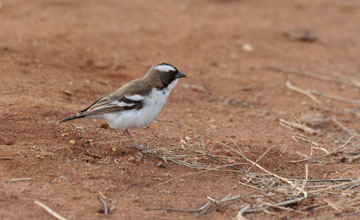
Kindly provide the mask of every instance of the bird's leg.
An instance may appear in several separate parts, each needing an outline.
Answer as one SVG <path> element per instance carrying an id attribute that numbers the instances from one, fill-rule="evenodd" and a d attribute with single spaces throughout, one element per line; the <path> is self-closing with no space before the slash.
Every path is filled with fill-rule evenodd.
<path id="1" fill-rule="evenodd" d="M 126 130 L 122 130 L 125 135 L 132 141 L 134 141 L 134 138 L 133 137 L 128 130 L 129 129 L 124 129 Z"/>
<path id="2" fill-rule="evenodd" d="M 134 138 L 130 133 L 128 130 L 129 129 L 124 129 L 126 130 L 122 130 L 125 135 L 133 142 L 133 146 L 139 150 L 143 150 L 149 148 L 148 146 L 144 146 L 140 145 L 137 144 Z"/>

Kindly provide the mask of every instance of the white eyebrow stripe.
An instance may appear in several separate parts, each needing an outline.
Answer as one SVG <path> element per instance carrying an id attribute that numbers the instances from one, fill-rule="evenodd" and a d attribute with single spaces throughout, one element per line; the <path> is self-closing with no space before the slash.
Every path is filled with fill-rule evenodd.
<path id="1" fill-rule="evenodd" d="M 124 97 L 130 100 L 135 101 L 139 101 L 144 99 L 146 98 L 140 95 L 136 94 L 134 95 L 129 96 L 125 95 Z"/>
<path id="2" fill-rule="evenodd" d="M 175 71 L 177 70 L 173 67 L 173 66 L 165 64 L 161 64 L 163 65 L 158 65 L 153 68 L 157 70 L 164 72 Z"/>

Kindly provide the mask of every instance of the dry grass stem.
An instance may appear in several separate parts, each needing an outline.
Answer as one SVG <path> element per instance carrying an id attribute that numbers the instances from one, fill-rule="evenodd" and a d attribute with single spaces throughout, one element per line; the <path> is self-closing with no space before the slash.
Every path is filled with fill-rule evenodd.
<path id="1" fill-rule="evenodd" d="M 330 119 L 326 118 L 323 114 L 319 113 L 308 112 L 306 113 L 301 113 L 301 114 L 298 120 L 299 122 L 308 126 L 309 127 L 313 128 L 317 127 L 321 127 L 329 123 Z"/>
<path id="2" fill-rule="evenodd" d="M 355 161 L 360 159 L 360 155 L 355 155 L 357 156 L 353 156 L 349 158 L 349 162 L 352 163 L 350 162 L 355 162 Z"/>
<path id="3" fill-rule="evenodd" d="M 333 117 L 332 120 L 333 121 L 340 127 L 345 131 L 352 136 L 359 137 L 360 135 L 356 132 L 348 128 L 341 123 L 335 118 L 337 117 Z"/>
<path id="4" fill-rule="evenodd" d="M 310 135 L 318 132 L 312 127 L 318 127 L 330 121 L 322 116 L 311 114 L 298 119 L 293 115 L 294 121 L 289 121 L 281 118 L 279 122 L 290 129 L 285 136 L 268 148 L 255 161 L 248 158 L 239 145 L 232 137 L 227 137 L 231 143 L 220 141 L 206 134 L 201 133 L 202 138 L 206 138 L 220 144 L 224 151 L 230 151 L 232 156 L 213 155 L 204 151 L 205 150 L 201 142 L 196 144 L 184 139 L 180 146 L 175 146 L 153 149 L 143 152 L 147 154 L 161 159 L 167 162 L 171 162 L 194 169 L 200 169 L 200 171 L 186 174 L 176 177 L 171 177 L 151 188 L 152 189 L 176 179 L 208 172 L 235 172 L 239 179 L 237 183 L 249 189 L 250 194 L 232 197 L 230 193 L 222 199 L 219 199 L 208 196 L 208 201 L 198 208 L 192 209 L 162 208 L 156 208 L 151 210 L 163 210 L 181 212 L 195 213 L 199 216 L 219 208 L 224 208 L 231 204 L 235 205 L 237 203 L 244 204 L 244 202 L 249 205 L 239 208 L 233 219 L 247 219 L 243 216 L 247 213 L 261 212 L 276 215 L 280 212 L 287 211 L 300 213 L 305 216 L 317 208 L 302 209 L 300 202 L 308 198 L 325 198 L 325 196 L 339 196 L 341 192 L 348 192 L 355 189 L 360 186 L 360 180 L 348 179 L 317 179 L 313 180 L 309 179 L 309 164 L 304 164 L 304 170 L 305 174 L 303 179 L 291 179 L 276 174 L 259 164 L 260 161 L 268 155 L 268 152 L 276 146 L 295 128 L 301 130 L 305 134 L 295 134 L 291 137 L 296 141 L 302 141 L 310 144 L 312 150 L 320 150 L 324 152 L 322 156 L 304 155 L 305 159 L 293 162 L 315 161 L 316 159 L 325 157 L 338 152 L 342 151 L 351 144 L 354 136 L 349 136 L 345 142 L 334 151 L 329 151 L 316 142 L 312 141 Z M 343 209 L 339 206 L 329 200 L 323 207 L 323 209 L 337 208 L 341 210 Z M 343 126 L 348 133 L 355 134 L 355 132 Z M 245 169 L 238 165 L 244 165 L 248 167 Z M 300 205 L 300 207 L 296 206 L 289 206 L 296 204 Z"/>
<path id="5" fill-rule="evenodd" d="M 239 181 L 239 184 L 244 185 L 244 186 L 258 190 L 264 190 L 262 189 L 257 187 L 246 183 L 242 183 L 244 182 Z"/>
<path id="6" fill-rule="evenodd" d="M 193 175 L 199 174 L 211 171 L 214 171 L 212 170 L 201 170 L 203 171 L 194 172 L 185 174 L 180 176 L 174 177 L 173 177 L 170 179 L 155 185 L 156 186 L 154 186 L 149 189 L 154 189 L 160 186 L 168 183 L 174 180 L 179 179 Z"/>
<path id="7" fill-rule="evenodd" d="M 235 218 L 235 220 L 246 220 L 248 219 L 243 216 L 243 214 L 249 209 L 250 209 L 251 206 L 248 204 L 242 208 L 237 214 Z"/>
<path id="8" fill-rule="evenodd" d="M 322 147 L 321 146 L 319 143 L 315 142 L 308 138 L 303 137 L 305 136 L 299 135 L 295 135 L 291 136 L 292 139 L 297 142 L 299 140 L 309 143 L 312 145 L 313 149 L 317 149 L 322 151 L 326 153 L 328 153 L 330 152 L 326 149 Z"/>
<path id="9" fill-rule="evenodd" d="M 286 87 L 289 89 L 304 95 L 308 97 L 314 101 L 315 102 L 319 104 L 322 103 L 313 95 L 311 90 L 305 90 L 295 86 L 289 81 L 286 82 Z"/>
<path id="10" fill-rule="evenodd" d="M 0 160 L 12 160 L 12 158 L 10 157 L 0 157 Z"/>
<path id="11" fill-rule="evenodd" d="M 33 179 L 31 178 L 15 178 L 7 181 L 9 182 L 7 183 L 10 183 L 20 181 L 30 181 Z"/>
<path id="12" fill-rule="evenodd" d="M 60 215 L 50 208 L 44 204 L 37 200 L 34 200 L 34 203 L 41 207 L 50 214 L 54 217 L 60 220 L 69 220 L 64 217 Z"/>
<path id="13" fill-rule="evenodd" d="M 329 200 L 329 199 L 324 198 L 324 201 L 331 207 L 337 211 L 342 211 L 338 206 L 338 205 L 334 203 L 334 202 Z"/>
<path id="14" fill-rule="evenodd" d="M 298 195 L 305 192 L 304 191 L 304 190 L 308 181 L 308 164 L 305 164 L 305 180 L 302 185 L 301 190 L 302 191 L 299 191 Z"/>
<path id="15" fill-rule="evenodd" d="M 265 69 L 284 73 L 301 75 L 303 76 L 310 77 L 316 79 L 325 81 L 336 82 L 354 86 L 356 87 L 360 87 L 360 83 L 356 80 L 350 77 L 345 76 L 341 74 L 337 73 L 335 77 L 331 77 L 327 75 L 314 73 L 309 71 L 297 69 L 298 68 L 282 67 L 270 66 L 266 66 Z"/>
<path id="16" fill-rule="evenodd" d="M 303 196 L 294 198 L 292 199 L 281 202 L 274 204 L 277 206 L 286 206 L 292 204 L 297 203 L 307 198 L 308 197 L 308 193 L 305 191 L 303 191 Z"/>
<path id="17" fill-rule="evenodd" d="M 353 85 L 357 87 L 360 87 L 360 82 L 356 80 L 351 77 L 341 74 L 337 72 L 335 72 L 334 75 L 336 77 L 339 79 L 344 80 L 342 81 L 347 82 L 351 85 Z"/>
<path id="18" fill-rule="evenodd" d="M 306 131 L 305 130 L 306 138 L 308 141 L 309 144 L 310 142 L 310 158 L 313 155 L 314 147 L 313 141 L 312 141 L 310 136 L 308 132 Z M 305 121 L 301 121 L 293 115 L 292 116 L 297 122 L 299 124 L 306 126 L 305 124 L 307 123 Z"/>
<path id="19" fill-rule="evenodd" d="M 280 72 L 292 74 L 296 74 L 305 76 L 320 80 L 329 81 L 341 82 L 326 75 L 311 73 L 313 72 L 298 69 L 296 68 L 282 67 L 270 66 L 266 66 L 265 69 Z"/>
<path id="20" fill-rule="evenodd" d="M 350 136 L 344 144 L 340 146 L 337 150 L 332 151 L 324 155 L 318 156 L 309 157 L 301 160 L 291 161 L 289 162 L 296 163 L 308 161 L 315 159 L 318 159 L 323 158 L 328 156 L 339 152 L 345 148 L 345 146 L 346 148 L 348 144 L 354 137 L 355 136 Z"/>
<path id="21" fill-rule="evenodd" d="M 279 144 L 288 134 L 287 132 L 284 136 L 283 134 L 283 137 L 282 137 L 274 144 L 270 147 L 268 148 L 267 149 L 255 162 L 256 163 L 258 163 L 268 152 Z M 254 164 L 253 164 L 245 171 L 248 172 L 254 167 Z M 234 140 L 230 137 L 231 141 L 235 144 L 236 144 Z"/>
<path id="22" fill-rule="evenodd" d="M 271 206 L 277 207 L 277 208 L 291 204 L 296 203 L 302 200 L 307 198 L 308 197 L 308 193 L 304 190 L 308 181 L 308 164 L 305 164 L 305 181 L 303 183 L 301 188 L 300 189 L 296 186 L 292 184 L 291 187 L 292 185 L 295 189 L 299 190 L 297 194 L 303 194 L 303 196 L 301 197 L 297 197 L 292 199 L 277 203 Z"/>
<path id="23" fill-rule="evenodd" d="M 210 200 L 200 207 L 196 209 L 185 209 L 167 208 L 147 208 L 147 210 L 162 210 L 180 212 L 199 212 L 203 214 L 209 211 L 210 211 L 211 207 L 215 204 L 219 207 L 221 207 L 223 204 L 228 202 L 231 201 L 237 200 L 241 198 L 241 196 L 237 196 L 231 197 L 230 198 L 231 194 L 228 194 L 228 195 L 219 201 L 209 196 L 207 196 L 207 199 Z"/>
<path id="24" fill-rule="evenodd" d="M 269 171 L 257 163 L 251 160 L 245 156 L 242 152 L 242 151 L 235 149 L 226 144 L 223 143 L 215 139 L 214 140 L 223 145 L 227 148 L 235 152 L 241 156 L 244 159 L 248 162 L 260 169 L 266 173 L 287 183 L 291 186 L 299 191 L 301 191 L 301 189 L 299 188 L 290 181 L 287 179 Z M 240 149 L 240 147 L 235 143 L 237 148 Z"/>
<path id="25" fill-rule="evenodd" d="M 334 95 L 327 94 L 319 90 L 311 90 L 311 93 L 317 95 L 325 97 L 336 100 L 349 103 L 354 104 L 360 104 L 360 100 L 358 100 L 350 99 Z"/>
<path id="26" fill-rule="evenodd" d="M 317 134 L 317 131 L 300 123 L 296 122 L 291 122 L 281 118 L 279 120 L 281 126 L 288 128 L 295 128 L 301 130 L 310 134 Z"/>
<path id="27" fill-rule="evenodd" d="M 108 214 L 109 208 L 108 210 L 108 206 L 106 202 L 103 198 L 99 197 L 98 198 L 103 205 L 104 207 L 104 212 L 102 213 L 107 214 Z"/>
<path id="28" fill-rule="evenodd" d="M 275 205 L 277 204 L 272 204 L 267 202 L 261 201 L 260 203 L 262 204 L 263 208 L 269 208 L 269 207 L 283 210 L 290 211 L 296 211 L 293 209 L 281 206 Z"/>
<path id="29" fill-rule="evenodd" d="M 342 183 L 334 185 L 321 189 L 310 191 L 308 192 L 312 194 L 321 192 L 328 191 L 331 189 L 337 188 L 339 187 L 348 185 L 356 183 L 360 183 L 360 180 L 354 180 L 354 181 Z"/>
<path id="30" fill-rule="evenodd" d="M 357 179 L 316 179 L 314 180 L 308 180 L 308 182 L 315 183 L 320 183 L 318 182 L 325 183 L 341 182 L 348 182 L 357 181 Z"/>
<path id="31" fill-rule="evenodd" d="M 207 202 L 203 205 L 200 207 L 196 209 L 187 209 L 189 210 L 184 209 L 168 208 L 147 208 L 147 210 L 164 210 L 168 211 L 183 212 L 201 212 L 206 209 L 210 206 L 211 206 L 212 202 L 210 201 Z"/>

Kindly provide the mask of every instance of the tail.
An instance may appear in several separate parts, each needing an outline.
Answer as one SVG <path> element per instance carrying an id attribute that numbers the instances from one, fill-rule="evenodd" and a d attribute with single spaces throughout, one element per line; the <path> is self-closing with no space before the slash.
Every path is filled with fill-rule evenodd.
<path id="1" fill-rule="evenodd" d="M 80 114 L 82 113 L 77 113 L 77 114 L 67 117 L 57 122 L 60 123 L 61 123 L 76 119 L 85 117 L 87 115 Z"/>

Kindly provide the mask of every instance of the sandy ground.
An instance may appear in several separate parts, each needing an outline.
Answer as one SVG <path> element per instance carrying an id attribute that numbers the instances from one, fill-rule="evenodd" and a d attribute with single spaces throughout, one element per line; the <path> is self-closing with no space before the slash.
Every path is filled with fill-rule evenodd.
<path id="1" fill-rule="evenodd" d="M 265 171 L 255 166 L 250 169 L 258 176 L 268 171 L 287 179 L 306 179 L 305 164 L 309 164 L 308 179 L 357 179 L 359 175 L 357 157 L 358 153 L 359 107 L 359 85 L 355 79 L 360 79 L 359 53 L 360 49 L 359 1 L 311 0 L 197 0 L 151 1 L 87 0 L 60 0 L 48 1 L 0 0 L 0 219 L 52 219 L 50 215 L 33 201 L 38 200 L 68 219 L 232 219 L 248 204 L 252 208 L 263 207 L 256 211 L 243 212 L 244 217 L 250 219 L 290 219 L 319 218 L 357 219 L 359 199 L 357 185 L 346 188 L 339 186 L 316 193 L 309 182 L 304 189 L 309 193 L 307 198 L 291 204 L 273 208 L 264 204 L 276 204 L 301 195 L 301 182 L 294 187 L 274 176 L 272 184 L 248 179 L 248 175 L 241 170 L 251 168 L 251 163 L 233 149 L 239 149 L 250 161 L 256 161 Z M 58 125 L 58 120 L 73 113 L 131 80 L 143 76 L 149 67 L 162 62 L 171 63 L 188 75 L 173 91 L 159 117 L 150 126 L 132 132 L 139 142 L 154 147 L 151 152 L 141 152 L 125 147 L 128 142 L 121 132 L 111 129 L 101 120 L 80 120 Z M 305 42 L 287 37 L 282 33 L 295 29 L 307 29 L 316 33 L 317 41 Z M 152 209 L 165 208 L 189 210 L 198 208 L 213 198 L 219 201 L 230 194 L 239 198 L 225 204 L 212 203 L 210 208 L 199 212 L 186 212 Z M 312 142 L 313 156 L 323 155 L 339 148 L 350 136 L 355 136 L 343 150 L 325 157 L 296 163 L 290 161 L 304 159 L 310 155 Z M 296 122 L 315 130 L 314 134 L 280 126 L 280 119 Z M 315 99 L 290 89 L 286 85 L 287 81 L 304 90 L 316 90 Z M 304 69 L 314 76 L 270 70 L 269 66 L 279 68 L 289 68 L 302 73 Z M 106 215 L 100 197 L 109 205 L 110 213 Z M 306 120 L 305 114 L 319 123 L 312 123 Z M 223 163 L 237 166 L 219 168 Z M 184 162 L 203 166 L 192 167 Z M 304 140 L 295 139 L 302 134 Z"/>

